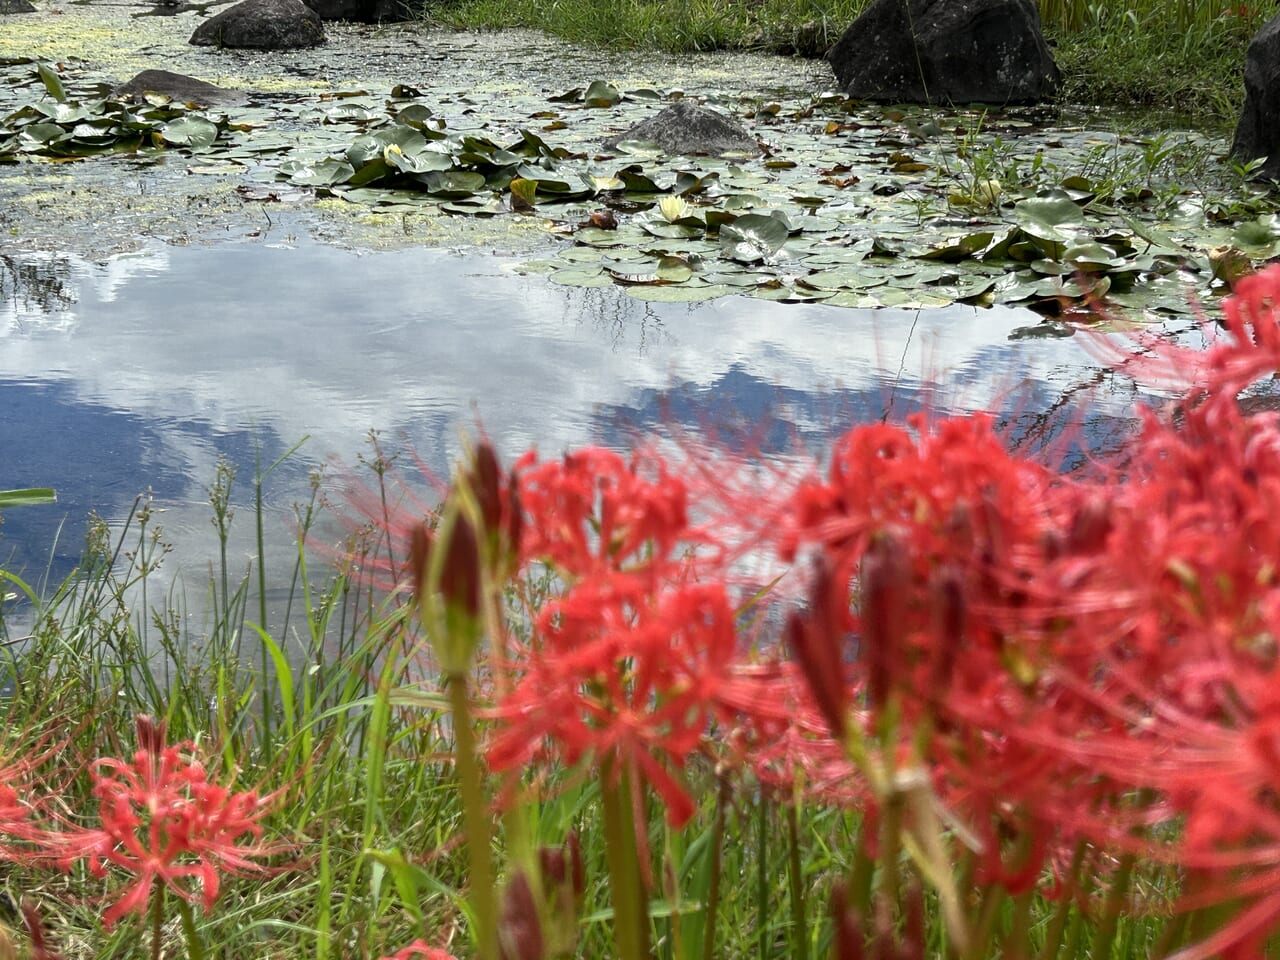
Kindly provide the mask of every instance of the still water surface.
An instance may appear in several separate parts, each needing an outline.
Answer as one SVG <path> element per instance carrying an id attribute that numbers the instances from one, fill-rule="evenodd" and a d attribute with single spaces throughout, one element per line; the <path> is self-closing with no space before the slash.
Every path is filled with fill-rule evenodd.
<path id="1" fill-rule="evenodd" d="M 941 414 L 988 408 L 1006 413 L 1011 439 L 1042 442 L 1043 412 L 1083 399 L 1084 414 L 1057 413 L 1049 432 L 1085 422 L 1088 443 L 1105 445 L 1130 428 L 1137 393 L 1129 382 L 1108 376 L 1075 339 L 1021 339 L 1020 331 L 1041 319 L 1030 311 L 961 306 L 923 311 L 871 311 L 733 298 L 692 305 L 643 303 L 618 288 L 570 289 L 517 273 L 518 258 L 423 249 L 360 253 L 307 240 L 260 241 L 177 247 L 157 242 L 136 252 L 96 261 L 45 253 L 6 256 L 0 263 L 0 428 L 6 447 L 0 486 L 51 485 L 59 491 L 57 506 L 9 511 L 0 534 L 0 560 L 32 577 L 66 574 L 81 551 L 85 518 L 92 510 L 116 524 L 129 513 L 137 493 L 151 489 L 166 536 L 179 546 L 166 574 L 202 577 L 212 548 L 208 491 L 219 456 L 237 465 L 241 537 L 234 558 L 243 565 L 252 552 L 249 498 L 255 461 L 268 464 L 306 437 L 303 447 L 269 478 L 268 539 L 287 549 L 293 535 L 291 504 L 305 498 L 312 469 L 348 474 L 375 429 L 389 447 L 412 447 L 427 464 L 443 471 L 477 417 L 508 457 L 536 444 L 545 455 L 588 442 L 624 447 L 635 432 L 677 427 L 689 434 L 744 438 L 767 455 L 820 450 L 827 439 L 854 424 L 924 408 Z"/>

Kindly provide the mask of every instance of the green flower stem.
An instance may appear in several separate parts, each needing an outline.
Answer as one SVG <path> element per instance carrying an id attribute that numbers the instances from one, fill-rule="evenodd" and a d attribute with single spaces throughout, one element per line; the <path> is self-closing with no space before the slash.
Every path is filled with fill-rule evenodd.
<path id="1" fill-rule="evenodd" d="M 726 811 L 730 798 L 730 782 L 728 778 L 722 778 L 717 796 L 716 810 L 713 828 L 711 872 L 703 933 L 702 960 L 713 960 L 716 927 L 721 883 Z"/>
<path id="2" fill-rule="evenodd" d="M 881 833 L 878 851 L 878 859 L 881 872 L 881 883 L 879 894 L 891 908 L 895 917 L 901 915 L 901 885 L 900 854 L 902 849 L 903 795 L 893 786 L 883 799 L 881 811 Z M 891 769 L 888 783 L 893 782 Z"/>
<path id="3" fill-rule="evenodd" d="M 497 917 L 491 849 L 490 825 L 480 766 L 476 752 L 466 674 L 455 673 L 448 676 L 448 688 L 455 738 L 455 760 L 463 808 L 465 829 L 471 868 L 471 905 L 475 916 L 478 957 L 482 960 L 497 960 Z"/>
<path id="4" fill-rule="evenodd" d="M 187 945 L 187 954 L 188 960 L 205 960 L 206 953 L 195 923 L 191 906 L 186 900 L 179 898 L 178 903 L 180 915 L 180 919 Z"/>
<path id="5" fill-rule="evenodd" d="M 603 771 L 602 802 L 611 897 L 613 902 L 615 940 L 618 960 L 647 960 L 647 904 L 640 876 L 634 824 L 628 794 L 628 779 L 624 773 L 616 777 L 612 761 L 605 763 Z"/>
<path id="6" fill-rule="evenodd" d="M 788 869 L 790 885 L 790 900 L 793 936 L 792 941 L 792 956 L 800 960 L 808 960 L 808 939 L 800 847 L 799 840 L 798 799 L 787 807 L 789 848 Z"/>
<path id="7" fill-rule="evenodd" d="M 769 832 L 769 801 L 767 796 L 761 791 L 757 813 L 757 861 L 756 894 L 756 915 L 759 919 L 758 960 L 765 960 L 769 957 L 770 945 L 767 925 L 763 920 L 768 916 L 769 890 L 768 836 Z"/>
<path id="8" fill-rule="evenodd" d="M 993 955 L 1000 915 L 1007 898 L 1007 892 L 1003 886 L 996 884 L 986 886 L 982 900 L 981 910 L 968 955 L 971 960 L 982 960 Z"/>
<path id="9" fill-rule="evenodd" d="M 1013 900 L 1013 918 L 1004 954 L 1009 957 L 1028 957 L 1030 953 L 1031 908 L 1035 892 L 1033 888 L 1019 893 Z"/>
<path id="10" fill-rule="evenodd" d="M 151 960 L 161 960 L 161 938 L 163 919 L 163 908 L 164 886 L 153 887 L 151 895 Z"/>
<path id="11" fill-rule="evenodd" d="M 1109 890 L 1093 943 L 1091 954 L 1092 960 L 1109 960 L 1117 929 L 1120 911 L 1128 895 L 1136 860 L 1133 854 L 1125 854 L 1121 859 Z"/>
<path id="12" fill-rule="evenodd" d="M 865 919 L 871 917 L 871 905 L 875 865 L 875 861 L 868 853 L 868 839 L 865 835 L 866 824 L 865 818 L 858 828 L 853 861 L 851 866 L 847 896 L 847 904 Z"/>
<path id="13" fill-rule="evenodd" d="M 490 638 L 490 651 L 499 700 L 510 689 L 512 672 L 510 665 L 507 623 L 503 611 L 504 588 L 502 584 L 495 584 L 486 578 L 483 596 L 484 635 Z M 531 876 L 536 876 L 536 853 L 531 831 L 527 804 L 509 804 L 502 814 L 503 833 L 508 867 L 521 867 Z"/>
<path id="14" fill-rule="evenodd" d="M 1079 840 L 1075 848 L 1062 892 L 1046 932 L 1045 940 L 1040 955 L 1040 960 L 1054 960 L 1059 954 L 1068 917 L 1072 907 L 1079 884 L 1080 872 L 1082 868 L 1087 847 L 1085 841 Z M 1156 956 L 1164 956 L 1162 952 Z"/>

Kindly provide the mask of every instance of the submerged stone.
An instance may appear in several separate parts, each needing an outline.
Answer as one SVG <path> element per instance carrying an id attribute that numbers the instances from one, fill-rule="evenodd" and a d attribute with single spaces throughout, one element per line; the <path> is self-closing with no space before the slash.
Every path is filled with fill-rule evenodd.
<path id="1" fill-rule="evenodd" d="M 760 153 L 759 143 L 738 121 L 715 110 L 687 101 L 681 100 L 623 133 L 604 141 L 606 149 L 615 149 L 620 142 L 631 140 L 655 143 L 668 154 L 687 155 L 697 154 L 716 155 L 733 152 Z"/>
<path id="2" fill-rule="evenodd" d="M 141 100 L 147 94 L 159 94 L 180 102 L 208 105 L 227 102 L 236 99 L 236 95 L 213 84 L 188 76 L 165 70 L 149 69 L 141 72 L 130 80 L 113 88 L 112 96 L 121 99 Z"/>
<path id="3" fill-rule="evenodd" d="M 1245 161 L 1266 159 L 1255 175 L 1263 178 L 1280 179 L 1280 15 L 1269 20 L 1258 32 L 1248 46 L 1244 71 L 1245 99 L 1232 142 L 1231 155 Z"/>
<path id="4" fill-rule="evenodd" d="M 268 50 L 312 47 L 324 43 L 325 37 L 320 17 L 301 0 L 244 0 L 205 21 L 196 28 L 189 41 L 193 45 Z"/>
<path id="5" fill-rule="evenodd" d="M 340 20 L 370 23 L 403 21 L 410 18 L 410 11 L 403 0 L 303 0 L 323 20 Z"/>
<path id="6" fill-rule="evenodd" d="M 1061 77 L 1042 34 L 1039 14 L 1034 0 L 876 0 L 853 23 L 827 55 L 842 88 L 852 98 L 879 101 L 945 104 L 982 102 L 999 104 L 1032 103 L 1053 96 Z"/>

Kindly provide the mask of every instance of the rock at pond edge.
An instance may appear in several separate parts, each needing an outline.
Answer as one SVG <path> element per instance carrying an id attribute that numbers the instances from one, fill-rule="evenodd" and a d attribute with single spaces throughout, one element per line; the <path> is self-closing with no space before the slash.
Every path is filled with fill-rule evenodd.
<path id="1" fill-rule="evenodd" d="M 1245 98 L 1240 117 L 1236 127 L 1230 152 L 1232 156 L 1245 161 L 1266 158 L 1265 163 L 1255 172 L 1255 176 L 1280 180 L 1280 15 L 1263 25 L 1248 46 L 1244 72 Z"/>
<path id="2" fill-rule="evenodd" d="M 876 0 L 852 24 L 827 55 L 842 89 L 852 98 L 889 102 L 1030 104 L 1053 96 L 1060 82 L 1060 74 L 1042 34 L 1039 13 L 1034 0 Z"/>
<path id="3" fill-rule="evenodd" d="M 292 49 L 318 46 L 326 41 L 320 17 L 301 0 L 244 0 L 201 23 L 192 34 L 189 43 L 196 45 L 259 50 Z"/>

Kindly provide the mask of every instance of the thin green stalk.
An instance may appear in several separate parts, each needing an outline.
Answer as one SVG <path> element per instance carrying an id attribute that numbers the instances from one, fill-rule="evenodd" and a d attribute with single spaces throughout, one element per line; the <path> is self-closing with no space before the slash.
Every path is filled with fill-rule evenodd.
<path id="1" fill-rule="evenodd" d="M 1121 859 L 1105 902 L 1103 913 L 1096 932 L 1090 956 L 1092 960 L 1109 960 L 1117 929 L 1120 910 L 1128 894 L 1136 860 L 1135 855 L 1125 854 Z"/>
<path id="2" fill-rule="evenodd" d="M 996 929 L 1002 908 L 1007 897 L 1007 893 L 1004 887 L 999 885 L 991 885 L 986 888 L 983 898 L 981 912 L 968 955 L 969 960 L 983 960 L 992 954 L 996 938 Z"/>
<path id="3" fill-rule="evenodd" d="M 163 920 L 163 908 L 164 886 L 153 886 L 151 894 L 151 909 L 150 913 L 151 927 L 151 960 L 161 960 L 161 940 Z"/>
<path id="4" fill-rule="evenodd" d="M 901 916 L 901 874 L 899 860 L 901 845 L 902 815 L 902 796 L 894 787 L 884 800 L 881 812 L 881 835 L 878 850 L 878 860 L 881 870 L 881 882 L 878 895 L 889 904 L 895 917 Z"/>
<path id="5" fill-rule="evenodd" d="M 761 792 L 757 816 L 757 865 L 756 902 L 755 909 L 758 927 L 758 960 L 767 960 L 770 948 L 767 924 L 769 898 L 768 893 L 768 810 L 769 802 L 766 795 Z"/>
<path id="6" fill-rule="evenodd" d="M 723 861 L 723 847 L 726 813 L 729 798 L 730 780 L 726 777 L 721 777 L 713 826 L 711 857 L 711 872 L 707 897 L 706 917 L 703 928 L 703 939 L 702 960 L 712 960 L 713 956 Z"/>
<path id="7" fill-rule="evenodd" d="M 1080 873 L 1087 847 L 1085 841 L 1079 840 L 1075 848 L 1062 892 L 1048 926 L 1044 944 L 1040 953 L 1040 960 L 1054 960 L 1059 954 L 1067 921 L 1079 883 Z"/>
<path id="8" fill-rule="evenodd" d="M 455 762 L 462 804 L 471 872 L 470 881 L 471 894 L 470 899 L 475 918 L 478 955 L 482 960 L 497 960 L 497 915 L 491 849 L 490 825 L 487 799 L 484 791 L 482 774 L 476 748 L 466 674 L 453 674 L 448 679 L 448 691 L 455 737 Z M 624 955 L 622 960 L 630 960 Z"/>
<path id="9" fill-rule="evenodd" d="M 860 917 L 867 918 L 871 917 L 871 903 L 875 864 L 874 859 L 868 854 L 865 839 L 861 834 L 866 825 L 864 820 L 859 826 L 859 835 L 856 842 L 854 859 L 851 867 L 847 899 L 849 905 Z"/>
<path id="10" fill-rule="evenodd" d="M 799 839 L 798 800 L 787 806 L 788 834 L 789 847 L 788 866 L 792 923 L 792 956 L 800 960 L 808 960 L 808 934 L 805 913 L 805 903 Z"/>
<path id="11" fill-rule="evenodd" d="M 1002 956 L 1008 960 L 1022 960 L 1030 956 L 1030 933 L 1031 907 L 1034 896 L 1034 887 L 1017 895 L 1013 902 L 1013 920 Z"/>
<path id="12" fill-rule="evenodd" d="M 332 915 L 330 904 L 330 897 L 333 884 L 330 861 L 329 836 L 328 831 L 322 831 L 319 861 L 319 873 L 317 897 L 318 915 L 316 923 L 315 952 L 316 960 L 328 960 L 331 935 Z"/>
<path id="13" fill-rule="evenodd" d="M 178 897 L 178 903 L 180 919 L 187 945 L 187 954 L 188 960 L 205 960 L 206 953 L 195 923 L 191 905 L 184 899 Z"/>
<path id="14" fill-rule="evenodd" d="M 607 864 L 614 915 L 614 934 L 618 960 L 647 960 L 647 906 L 640 875 L 633 820 L 626 774 L 615 770 L 612 762 L 607 762 L 602 771 L 604 781 L 601 792 Z"/>
<path id="15" fill-rule="evenodd" d="M 254 503 L 255 509 L 257 560 L 259 624 L 265 632 L 268 623 L 267 612 L 266 566 L 264 524 L 263 483 L 264 476 L 261 468 L 260 449 L 255 439 Z M 272 737 L 273 694 L 274 688 L 269 682 L 268 671 L 269 656 L 266 642 L 262 639 L 259 652 L 261 684 L 259 695 L 262 706 L 261 713 L 263 725 L 264 739 L 269 743 Z"/>

